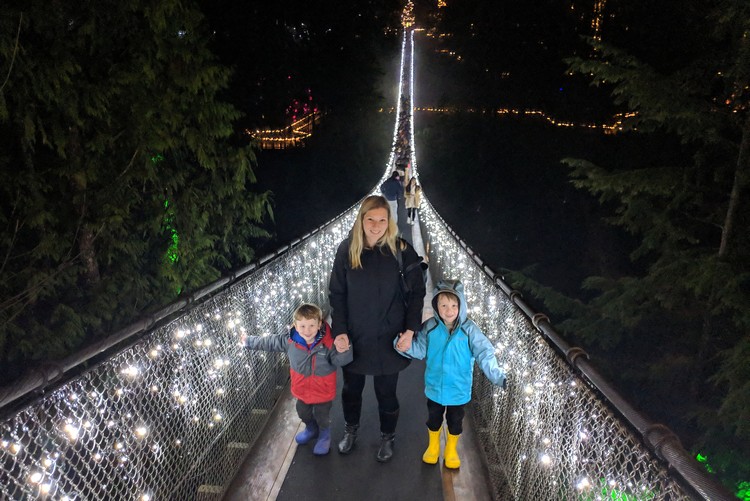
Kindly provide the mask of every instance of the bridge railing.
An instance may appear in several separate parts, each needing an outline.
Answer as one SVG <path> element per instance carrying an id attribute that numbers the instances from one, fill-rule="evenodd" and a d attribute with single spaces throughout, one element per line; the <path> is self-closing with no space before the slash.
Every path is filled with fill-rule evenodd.
<path id="1" fill-rule="evenodd" d="M 582 349 L 568 345 L 554 330 L 545 315 L 533 311 L 523 300 L 519 292 L 513 290 L 469 248 L 441 218 L 425 198 L 420 213 L 425 241 L 430 241 L 430 266 L 435 280 L 445 277 L 460 279 L 464 283 L 470 316 L 495 344 L 497 355 L 509 376 L 508 391 L 502 391 L 490 384 L 480 371 L 475 372 L 472 406 L 477 432 L 487 460 L 495 498 L 505 500 L 665 500 L 688 499 L 727 500 L 735 498 L 704 471 L 683 448 L 674 434 L 665 426 L 652 423 L 628 404 L 588 361 L 588 356 Z"/>
<path id="2" fill-rule="evenodd" d="M 178 302 L 153 316 L 159 319 L 151 329 L 139 330 L 140 323 L 105 341 L 104 345 L 131 343 L 84 371 L 54 385 L 23 382 L 0 391 L 6 405 L 0 411 L 0 499 L 17 500 L 36 499 L 98 500 L 129 499 L 220 500 L 248 451 L 261 432 L 267 416 L 290 375 L 284 355 L 243 350 L 238 343 L 242 331 L 255 335 L 284 332 L 296 306 L 303 302 L 326 303 L 329 275 L 336 246 L 348 233 L 356 208 L 352 208 L 326 225 L 256 265 L 244 277 L 219 282 L 200 300 Z M 72 357 L 80 362 L 105 349 L 101 345 Z M 29 400 L 29 390 L 45 392 Z M 178 306 L 186 308 L 173 318 Z M 76 364 L 63 364 L 66 370 Z M 144 324 L 154 324 L 153 317 Z"/>

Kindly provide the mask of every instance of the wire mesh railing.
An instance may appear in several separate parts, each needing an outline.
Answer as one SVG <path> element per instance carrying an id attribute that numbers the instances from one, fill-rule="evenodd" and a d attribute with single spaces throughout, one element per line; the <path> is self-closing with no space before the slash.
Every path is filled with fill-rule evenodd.
<path id="1" fill-rule="evenodd" d="M 83 500 L 220 499 L 248 451 L 261 432 L 267 416 L 288 379 L 288 367 L 283 355 L 244 350 L 237 344 L 242 331 L 254 334 L 282 332 L 295 307 L 302 302 L 326 303 L 328 280 L 336 245 L 346 236 L 354 213 L 354 208 L 236 283 L 195 305 L 180 317 L 145 334 L 128 347 L 0 420 L 0 499 L 16 500 L 37 499 Z"/>
<path id="2" fill-rule="evenodd" d="M 532 311 L 517 292 L 510 289 L 458 236 L 439 216 L 425 199 L 419 212 L 425 240 L 430 242 L 430 268 L 435 278 L 459 278 L 464 284 L 470 315 L 495 345 L 497 355 L 509 376 L 509 390 L 500 392 L 479 371 L 475 373 L 472 406 L 479 442 L 484 450 L 495 500 L 673 500 L 692 499 L 723 500 L 734 499 L 729 492 L 707 475 L 682 447 L 672 432 L 665 426 L 651 423 L 627 403 L 598 373 L 588 362 L 583 349 L 568 346 L 551 327 L 546 316 Z"/>

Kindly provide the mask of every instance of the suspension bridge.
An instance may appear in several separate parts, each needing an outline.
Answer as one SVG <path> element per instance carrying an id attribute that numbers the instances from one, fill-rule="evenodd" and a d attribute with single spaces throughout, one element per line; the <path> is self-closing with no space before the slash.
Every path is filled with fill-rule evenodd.
<path id="1" fill-rule="evenodd" d="M 359 205 L 271 254 L 133 324 L 98 343 L 0 390 L 0 498 L 4 500 L 134 500 L 309 499 L 408 500 L 414 499 L 581 500 L 733 500 L 681 446 L 676 436 L 666 427 L 649 421 L 596 372 L 583 349 L 569 345 L 557 334 L 544 314 L 536 312 L 445 223 L 424 195 L 416 225 L 400 224 L 401 232 L 430 263 L 430 282 L 444 277 L 459 278 L 464 283 L 471 316 L 495 345 L 498 358 L 511 379 L 506 392 L 492 386 L 480 371 L 475 372 L 472 403 L 468 409 L 459 471 L 420 462 L 427 440 L 425 398 L 422 392 L 422 365 L 414 362 L 400 377 L 401 412 L 393 461 L 383 464 L 375 461 L 378 433 L 373 391 L 368 382 L 358 443 L 351 455 L 313 456 L 309 447 L 297 447 L 293 438 L 300 425 L 288 390 L 289 373 L 285 355 L 243 350 L 238 344 L 241 334 L 282 333 L 295 307 L 304 301 L 327 305 L 329 275 L 337 245 L 347 236 Z M 414 110 L 413 30 L 407 25 L 402 41 L 400 87 L 392 152 L 382 179 L 406 159 L 418 177 L 418 166 L 413 144 Z M 344 429 L 338 401 L 334 403 L 332 428 L 335 444 Z"/>

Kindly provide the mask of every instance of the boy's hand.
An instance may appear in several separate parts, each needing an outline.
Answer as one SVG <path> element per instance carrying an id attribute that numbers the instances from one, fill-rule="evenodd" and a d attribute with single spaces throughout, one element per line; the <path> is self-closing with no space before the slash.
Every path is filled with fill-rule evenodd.
<path id="1" fill-rule="evenodd" d="M 336 336 L 334 340 L 334 344 L 338 353 L 342 353 L 349 350 L 350 346 L 350 342 L 347 333 L 343 333 Z"/>
<path id="2" fill-rule="evenodd" d="M 240 337 L 240 345 L 244 347 L 246 344 L 246 343 L 248 336 L 247 334 L 243 332 Z"/>
<path id="3" fill-rule="evenodd" d="M 396 347 L 398 351 L 405 352 L 411 348 L 414 331 L 408 329 L 399 335 L 399 339 L 397 342 Z"/>

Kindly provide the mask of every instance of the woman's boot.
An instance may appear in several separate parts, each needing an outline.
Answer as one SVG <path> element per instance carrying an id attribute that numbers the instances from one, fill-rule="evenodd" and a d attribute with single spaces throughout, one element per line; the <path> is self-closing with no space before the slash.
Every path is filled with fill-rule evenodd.
<path id="1" fill-rule="evenodd" d="M 460 435 L 453 435 L 448 433 L 446 441 L 444 456 L 444 463 L 446 468 L 452 469 L 456 469 L 460 467 L 460 459 L 457 452 L 457 443 Z"/>
<path id="2" fill-rule="evenodd" d="M 431 464 L 435 464 L 438 462 L 440 450 L 440 435 L 442 427 L 438 431 L 433 431 L 428 429 L 429 439 L 429 443 L 427 448 L 422 457 L 424 463 Z"/>
<path id="3" fill-rule="evenodd" d="M 393 447 L 395 440 L 395 433 L 381 433 L 381 437 L 380 446 L 376 456 L 376 460 L 380 462 L 388 462 L 392 458 L 393 454 Z"/>
<path id="4" fill-rule="evenodd" d="M 357 437 L 357 433 L 359 425 L 354 425 L 346 424 L 345 427 L 344 434 L 341 440 L 338 444 L 338 449 L 341 454 L 349 454 L 354 446 Z"/>

